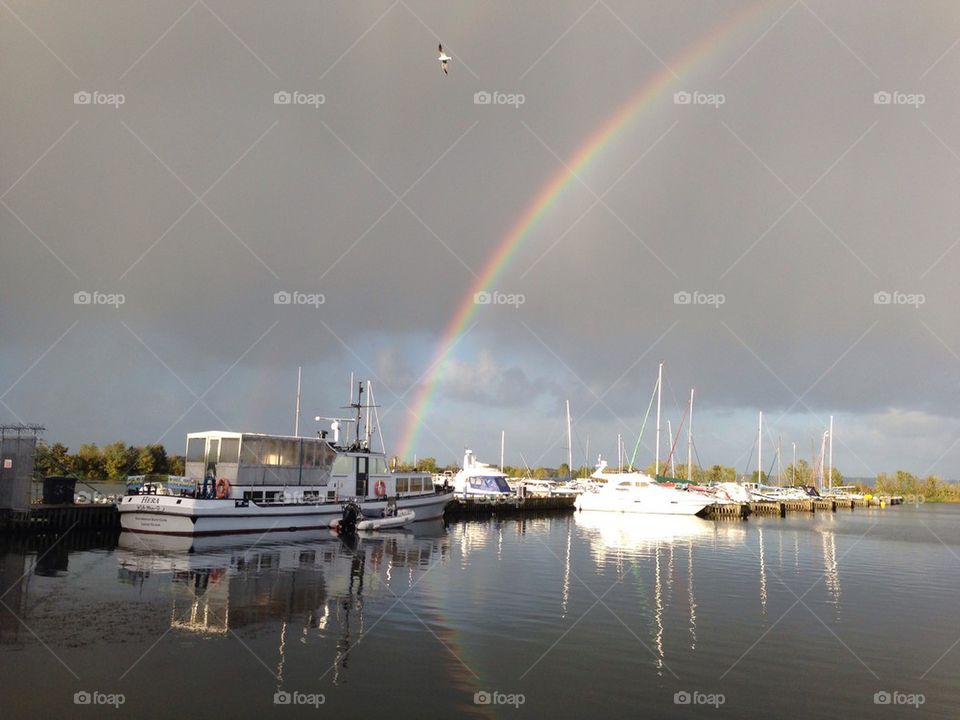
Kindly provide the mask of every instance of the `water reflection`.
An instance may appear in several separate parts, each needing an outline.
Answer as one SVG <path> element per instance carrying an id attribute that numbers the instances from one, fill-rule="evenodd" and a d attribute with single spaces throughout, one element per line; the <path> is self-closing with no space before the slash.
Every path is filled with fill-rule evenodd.
<path id="1" fill-rule="evenodd" d="M 402 591 L 388 589 L 402 578 L 412 588 L 416 575 L 447 554 L 449 547 L 442 523 L 418 526 L 416 534 L 404 531 L 386 532 L 344 539 L 328 532 L 275 533 L 255 544 L 249 536 L 227 536 L 197 539 L 122 533 L 117 550 L 120 581 L 138 585 L 154 574 L 169 578 L 170 600 L 169 629 L 201 637 L 225 636 L 245 629 L 249 634 L 277 627 L 275 677 L 282 683 L 289 639 L 296 636 L 302 643 L 312 635 L 322 638 L 334 634 L 334 658 L 330 666 L 335 684 L 349 667 L 350 655 L 365 632 L 365 604 L 367 596 L 402 595 Z"/>
<path id="2" fill-rule="evenodd" d="M 666 668 L 668 621 L 672 604 L 686 605 L 682 608 L 686 622 L 685 633 L 691 650 L 695 650 L 697 642 L 697 603 L 694 578 L 695 574 L 694 546 L 710 540 L 728 545 L 741 544 L 746 533 L 743 523 L 727 523 L 707 521 L 696 517 L 622 514 L 583 511 L 575 515 L 576 525 L 585 531 L 590 541 L 590 552 L 597 570 L 601 571 L 609 565 L 622 580 L 629 564 L 635 566 L 642 560 L 652 566 L 651 638 L 657 671 L 662 675 Z M 685 583 L 686 593 L 681 588 L 674 593 L 675 582 Z M 686 561 L 676 562 L 685 555 Z"/>

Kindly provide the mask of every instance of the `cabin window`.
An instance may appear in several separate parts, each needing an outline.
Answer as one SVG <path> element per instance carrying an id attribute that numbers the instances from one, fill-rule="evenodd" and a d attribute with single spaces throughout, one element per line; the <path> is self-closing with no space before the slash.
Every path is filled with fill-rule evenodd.
<path id="1" fill-rule="evenodd" d="M 241 464 L 250 465 L 259 465 L 260 438 L 254 438 L 244 437 L 241 448 Z"/>
<path id="2" fill-rule="evenodd" d="M 408 492 L 409 486 L 409 479 L 405 477 L 400 479 L 399 476 L 396 480 L 396 492 Z"/>
<path id="3" fill-rule="evenodd" d="M 275 439 L 265 438 L 261 442 L 260 463 L 266 465 L 278 465 L 280 458 L 280 441 Z"/>
<path id="4" fill-rule="evenodd" d="M 302 463 L 304 467 L 314 467 L 316 463 L 315 462 L 316 442 L 308 441 L 302 441 Z"/>
<path id="5" fill-rule="evenodd" d="M 383 474 L 387 472 L 386 464 L 383 458 L 379 457 L 374 457 L 372 463 L 371 474 Z"/>
<path id="6" fill-rule="evenodd" d="M 410 478 L 409 483 L 409 488 L 411 492 L 420 492 L 422 488 L 421 482 L 421 478 L 416 477 L 414 478 Z"/>
<path id="7" fill-rule="evenodd" d="M 238 463 L 240 448 L 240 442 L 239 438 L 225 438 L 221 440 L 220 455 L 220 463 Z"/>
<path id="8" fill-rule="evenodd" d="M 189 438 L 187 450 L 187 462 L 203 462 L 205 449 L 205 438 Z"/>
<path id="9" fill-rule="evenodd" d="M 340 475 L 348 475 L 352 472 L 353 466 L 353 460 L 351 457 L 344 455 L 339 455 L 336 459 L 333 466 L 333 473 Z"/>
<path id="10" fill-rule="evenodd" d="M 280 454 L 279 461 L 280 465 L 288 467 L 296 467 L 300 465 L 300 442 L 297 440 L 282 440 L 278 442 Z"/>

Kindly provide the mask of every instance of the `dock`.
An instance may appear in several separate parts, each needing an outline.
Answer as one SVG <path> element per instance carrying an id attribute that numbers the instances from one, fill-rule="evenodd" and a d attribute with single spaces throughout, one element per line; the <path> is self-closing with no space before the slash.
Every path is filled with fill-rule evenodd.
<path id="1" fill-rule="evenodd" d="M 446 507 L 445 516 L 450 517 L 481 516 L 526 513 L 535 512 L 561 512 L 572 511 L 574 507 L 575 496 L 536 496 L 501 498 L 495 498 L 471 497 L 467 498 L 459 497 L 453 499 Z"/>
<path id="2" fill-rule="evenodd" d="M 755 501 L 739 503 L 719 503 L 708 507 L 703 514 L 710 519 L 736 517 L 744 519 L 751 515 L 784 517 L 789 513 L 814 513 L 819 511 L 834 512 L 838 510 L 853 510 L 857 508 L 883 508 L 904 503 L 901 496 L 873 496 L 868 499 L 833 497 L 823 497 L 800 500 L 774 501 Z"/>
<path id="3" fill-rule="evenodd" d="M 0 532 L 17 533 L 21 532 L 58 533 L 73 529 L 86 530 L 120 530 L 119 514 L 115 505 L 111 504 L 36 504 L 25 510 L 8 511 L 0 515 Z"/>

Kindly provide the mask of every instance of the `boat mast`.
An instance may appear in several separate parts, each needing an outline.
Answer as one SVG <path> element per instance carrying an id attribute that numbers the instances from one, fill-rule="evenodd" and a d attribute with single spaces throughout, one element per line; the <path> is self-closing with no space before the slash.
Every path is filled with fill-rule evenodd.
<path id="1" fill-rule="evenodd" d="M 618 447 L 618 472 L 622 473 L 622 445 L 621 434 L 618 433 L 617 439 Z"/>
<path id="2" fill-rule="evenodd" d="M 504 459 L 505 437 L 505 431 L 501 429 L 501 437 L 500 460 L 500 464 L 499 468 L 501 472 L 503 472 L 504 464 Z"/>
<path id="3" fill-rule="evenodd" d="M 792 474 L 792 482 L 795 486 L 797 483 L 797 471 L 796 448 L 796 443 L 792 442 L 793 455 Z"/>
<path id="4" fill-rule="evenodd" d="M 758 435 L 758 485 L 762 485 L 762 410 L 759 414 Z"/>
<path id="5" fill-rule="evenodd" d="M 688 451 L 687 474 L 687 481 L 692 483 L 692 419 L 694 395 L 694 388 L 691 388 L 688 412 L 688 440 L 687 447 Z"/>
<path id="6" fill-rule="evenodd" d="M 832 477 L 833 463 L 832 459 L 833 439 L 833 417 L 831 414 L 829 425 L 829 456 L 828 465 L 829 469 L 828 474 L 828 489 L 832 489 Z"/>
<path id="7" fill-rule="evenodd" d="M 301 378 L 302 366 L 298 366 L 298 372 L 295 417 L 295 436 L 299 438 L 299 428 L 301 412 Z"/>
<path id="8" fill-rule="evenodd" d="M 572 480 L 572 437 L 571 424 L 570 405 L 569 400 L 566 400 L 566 415 L 567 433 L 568 455 L 568 474 Z"/>
<path id="9" fill-rule="evenodd" d="M 669 445 L 671 449 L 670 455 L 671 471 L 671 477 L 676 477 L 675 464 L 675 459 L 673 449 L 673 444 L 672 425 L 670 420 L 667 421 L 668 427 L 668 435 Z"/>
<path id="10" fill-rule="evenodd" d="M 778 486 L 782 487 L 782 465 L 781 460 L 782 440 L 782 436 L 778 435 L 777 458 L 777 480 Z"/>
<path id="11" fill-rule="evenodd" d="M 655 467 L 654 480 L 659 474 L 660 443 L 661 423 L 661 405 L 662 383 L 662 373 L 663 363 L 661 360 L 658 370 L 657 393 L 657 407 L 656 438 Z"/>

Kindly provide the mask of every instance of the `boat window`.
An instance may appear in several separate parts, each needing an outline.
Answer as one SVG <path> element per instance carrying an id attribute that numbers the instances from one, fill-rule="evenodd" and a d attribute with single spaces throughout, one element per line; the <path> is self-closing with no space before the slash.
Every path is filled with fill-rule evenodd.
<path id="1" fill-rule="evenodd" d="M 421 478 L 417 477 L 409 478 L 409 488 L 410 492 L 420 492 L 422 488 L 421 485 Z"/>
<path id="2" fill-rule="evenodd" d="M 619 483 L 619 487 L 630 487 L 631 485 L 631 483 L 627 481 L 625 481 Z"/>
<path id="3" fill-rule="evenodd" d="M 305 467 L 316 467 L 315 454 L 317 444 L 316 442 L 304 440 L 302 443 L 302 452 L 303 450 L 302 462 Z"/>
<path id="4" fill-rule="evenodd" d="M 387 472 L 387 467 L 384 458 L 378 457 L 374 457 L 371 472 L 375 474 L 383 474 Z"/>
<path id="5" fill-rule="evenodd" d="M 397 492 L 408 492 L 409 488 L 409 479 L 405 477 L 401 478 L 399 476 L 396 480 L 396 488 Z"/>
<path id="6" fill-rule="evenodd" d="M 220 463 L 237 463 L 239 454 L 240 442 L 239 438 L 225 438 L 221 440 L 220 455 Z"/>
<path id="7" fill-rule="evenodd" d="M 278 442 L 280 450 L 279 464 L 283 466 L 292 467 L 300 466 L 300 444 L 298 440 L 283 440 Z"/>
<path id="8" fill-rule="evenodd" d="M 352 457 L 344 455 L 339 455 L 336 459 L 333 466 L 333 473 L 340 475 L 349 475 L 352 471 L 353 466 Z"/>
<path id="9" fill-rule="evenodd" d="M 243 437 L 241 451 L 241 464 L 250 465 L 255 465 L 259 464 L 260 438 Z"/>
<path id="10" fill-rule="evenodd" d="M 482 477 L 475 477 L 470 479 L 470 484 L 473 489 L 482 490 L 486 492 L 496 492 L 509 493 L 510 489 L 508 484 L 503 476 L 486 476 Z"/>
<path id="11" fill-rule="evenodd" d="M 205 438 L 189 438 L 187 450 L 187 462 L 203 462 L 205 449 Z"/>
<path id="12" fill-rule="evenodd" d="M 260 463 L 266 465 L 278 465 L 280 458 L 280 441 L 275 439 L 268 438 L 264 438 L 261 442 Z"/>

